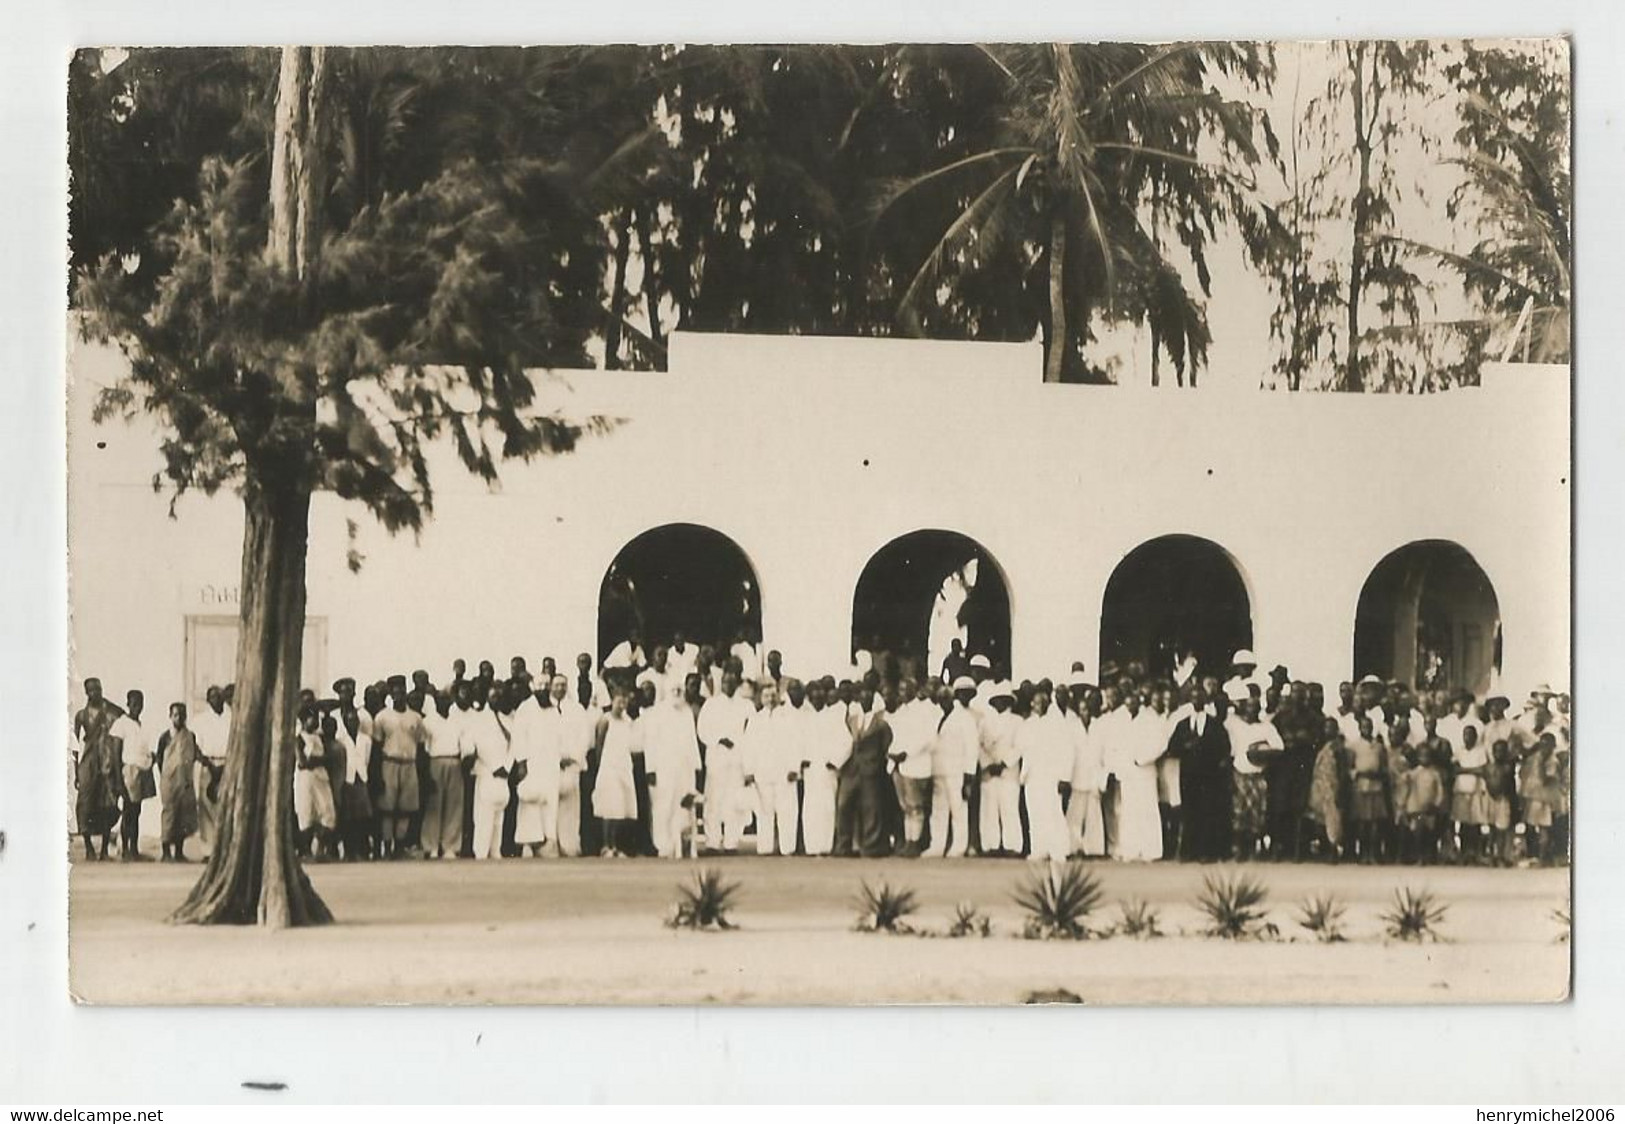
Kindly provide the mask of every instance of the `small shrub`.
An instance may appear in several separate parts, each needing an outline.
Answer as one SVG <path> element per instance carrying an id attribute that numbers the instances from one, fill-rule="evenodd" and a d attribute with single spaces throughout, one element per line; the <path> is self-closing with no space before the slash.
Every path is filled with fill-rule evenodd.
<path id="1" fill-rule="evenodd" d="M 1570 943 L 1572 931 L 1571 906 L 1566 905 L 1552 910 L 1550 917 L 1560 926 L 1560 933 L 1554 938 L 1556 943 Z"/>
<path id="2" fill-rule="evenodd" d="M 1116 930 L 1124 936 L 1140 939 L 1156 938 L 1163 935 L 1159 927 L 1160 913 L 1149 905 L 1144 899 L 1135 898 L 1118 903 L 1122 918 Z"/>
<path id="3" fill-rule="evenodd" d="M 1334 894 L 1324 892 L 1309 896 L 1299 906 L 1298 924 L 1324 943 L 1344 942 L 1345 938 L 1341 925 L 1342 918 L 1346 912 L 1346 907 Z"/>
<path id="4" fill-rule="evenodd" d="M 965 901 L 956 906 L 953 920 L 946 934 L 951 938 L 962 938 L 975 936 L 985 938 L 993 936 L 992 920 L 971 902 Z"/>
<path id="5" fill-rule="evenodd" d="M 1205 876 L 1201 893 L 1197 896 L 1196 905 L 1210 920 L 1208 935 L 1233 940 L 1270 935 L 1273 929 L 1265 923 L 1266 913 L 1263 904 L 1267 898 L 1267 890 L 1261 881 L 1249 875 L 1240 873 L 1227 874 L 1213 873 Z"/>
<path id="6" fill-rule="evenodd" d="M 1085 922 L 1104 900 L 1100 878 L 1083 863 L 1071 862 L 1062 867 L 1050 867 L 1042 874 L 1033 874 L 1013 895 L 1014 901 L 1027 914 L 1022 933 L 1027 939 L 1084 939 L 1090 935 Z"/>
<path id="7" fill-rule="evenodd" d="M 691 883 L 678 885 L 679 897 L 667 922 L 668 927 L 676 928 L 729 930 L 737 927 L 727 917 L 735 905 L 740 883 L 726 882 L 720 870 L 711 868 L 695 871 Z"/>
<path id="8" fill-rule="evenodd" d="M 1379 915 L 1386 925 L 1388 935 L 1392 938 L 1405 941 L 1437 941 L 1441 939 L 1437 928 L 1449 908 L 1427 889 L 1419 891 L 1406 887 L 1395 891 L 1393 905 Z"/>
<path id="9" fill-rule="evenodd" d="M 857 902 L 858 914 L 855 927 L 858 931 L 896 933 L 910 933 L 914 931 L 904 918 L 918 911 L 918 904 L 914 890 L 893 888 L 885 880 L 873 887 L 864 880 Z"/>

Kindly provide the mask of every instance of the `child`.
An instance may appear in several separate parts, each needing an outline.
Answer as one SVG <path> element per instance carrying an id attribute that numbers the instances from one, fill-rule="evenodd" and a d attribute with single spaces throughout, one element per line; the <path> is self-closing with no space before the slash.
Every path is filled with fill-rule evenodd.
<path id="1" fill-rule="evenodd" d="M 1407 795 L 1407 830 L 1414 842 L 1418 861 L 1424 865 L 1433 865 L 1438 859 L 1441 826 L 1448 811 L 1448 792 L 1445 777 L 1445 767 L 1449 753 L 1448 744 L 1437 738 L 1431 738 L 1417 748 L 1417 766 L 1410 773 Z"/>
<path id="2" fill-rule="evenodd" d="M 162 810 L 161 821 L 161 861 L 187 862 L 183 847 L 186 839 L 197 830 L 198 809 L 194 778 L 194 767 L 199 754 L 195 737 L 186 724 L 187 711 L 184 703 L 175 702 L 169 709 L 170 728 L 160 736 L 156 750 Z"/>
<path id="3" fill-rule="evenodd" d="M 300 732 L 295 743 L 294 807 L 300 833 L 299 850 L 302 855 L 314 855 L 319 861 L 325 861 L 330 851 L 330 837 L 336 826 L 336 816 L 327 768 L 326 751 L 319 729 L 318 713 L 312 708 L 302 714 Z"/>
<path id="4" fill-rule="evenodd" d="M 1353 781 L 1352 814 L 1360 864 L 1369 865 L 1376 861 L 1378 836 L 1390 816 L 1385 783 L 1387 771 L 1386 748 L 1380 740 L 1375 738 L 1372 720 L 1367 714 L 1358 718 L 1358 736 L 1350 746 L 1350 768 Z"/>
<path id="5" fill-rule="evenodd" d="M 1487 800 L 1487 820 L 1490 830 L 1490 861 L 1497 866 L 1510 866 L 1511 856 L 1512 797 L 1515 787 L 1513 755 L 1508 741 L 1503 739 L 1494 743 L 1484 777 Z"/>
<path id="6" fill-rule="evenodd" d="M 1460 728 L 1461 748 L 1454 758 L 1455 774 L 1451 804 L 1451 812 L 1459 838 L 1462 862 L 1469 864 L 1484 863 L 1484 830 L 1489 818 L 1489 804 L 1484 778 L 1489 765 L 1489 752 L 1478 740 L 1478 728 L 1465 722 Z"/>

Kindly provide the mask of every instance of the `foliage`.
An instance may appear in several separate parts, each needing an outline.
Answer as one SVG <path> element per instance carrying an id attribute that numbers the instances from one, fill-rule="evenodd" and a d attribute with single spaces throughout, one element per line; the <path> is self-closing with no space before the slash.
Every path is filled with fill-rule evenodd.
<path id="1" fill-rule="evenodd" d="M 1331 892 L 1320 892 L 1309 896 L 1300 904 L 1297 923 L 1324 943 L 1335 943 L 1346 940 L 1341 926 L 1341 921 L 1346 912 L 1346 905 Z"/>
<path id="2" fill-rule="evenodd" d="M 1265 931 L 1267 889 L 1259 879 L 1242 872 L 1218 873 L 1204 875 L 1203 888 L 1196 900 L 1196 905 L 1209 919 L 1208 935 L 1233 940 L 1261 936 Z"/>
<path id="3" fill-rule="evenodd" d="M 736 904 L 740 883 L 726 881 L 721 871 L 715 868 L 705 868 L 694 872 L 690 882 L 678 886 L 679 896 L 666 923 L 669 927 L 702 930 L 730 930 L 737 927 L 728 918 Z"/>
<path id="4" fill-rule="evenodd" d="M 1141 939 L 1155 938 L 1163 935 L 1160 926 L 1160 912 L 1153 908 L 1146 900 L 1139 898 L 1132 898 L 1119 903 L 1121 918 L 1116 931 L 1125 936 Z"/>
<path id="5" fill-rule="evenodd" d="M 1029 939 L 1084 939 L 1090 935 L 1085 923 L 1104 901 L 1104 893 L 1099 876 L 1083 863 L 1069 862 L 1063 866 L 1051 865 L 1041 873 L 1031 874 L 1013 894 L 1014 902 L 1027 914 L 1022 934 Z"/>
<path id="6" fill-rule="evenodd" d="M 1393 904 L 1380 915 L 1390 937 L 1399 940 L 1420 942 L 1427 941 L 1433 942 L 1441 939 L 1437 929 L 1448 911 L 1448 906 L 1430 891 L 1403 887 L 1395 891 Z"/>
<path id="7" fill-rule="evenodd" d="M 436 439 L 448 440 L 469 470 L 494 481 L 500 459 L 567 451 L 602 419 L 576 421 L 538 410 L 529 367 L 583 364 L 589 326 L 576 322 L 582 267 L 597 280 L 571 201 L 585 171 L 565 160 L 524 157 L 489 161 L 476 145 L 336 142 L 354 132 L 444 133 L 427 124 L 432 99 L 467 100 L 437 87 L 449 62 L 429 53 L 400 53 L 394 82 L 419 90 L 415 100 L 397 96 L 388 103 L 407 124 L 356 119 L 355 101 L 371 112 L 378 97 L 359 98 L 354 82 L 384 82 L 352 51 L 334 63 L 339 102 L 351 108 L 330 130 L 330 206 L 351 208 L 330 218 L 315 274 L 306 286 L 265 259 L 268 213 L 263 150 L 204 156 L 192 198 L 181 196 L 145 234 L 135 274 L 111 253 L 81 274 L 76 295 L 87 337 L 118 343 L 130 362 L 130 376 L 101 396 L 99 415 L 148 411 L 165 426 L 163 483 L 210 492 L 269 473 L 359 501 L 390 529 L 418 528 L 434 505 L 426 449 Z"/>
<path id="8" fill-rule="evenodd" d="M 1274 369 L 1289 389 L 1298 389 L 1308 377 L 1344 390 L 1411 389 L 1419 377 L 1418 337 L 1425 287 L 1404 241 L 1395 238 L 1399 206 L 1418 195 L 1421 186 L 1404 169 L 1433 148 L 1433 140 L 1419 122 L 1436 48 L 1426 40 L 1356 40 L 1296 46 L 1306 63 L 1325 60 L 1328 77 L 1322 89 L 1294 111 L 1286 146 L 1287 197 L 1282 208 L 1286 237 L 1274 246 L 1272 276 L 1281 297 L 1270 327 L 1282 350 Z"/>
<path id="9" fill-rule="evenodd" d="M 1209 291 L 1208 249 L 1221 223 L 1235 223 L 1249 252 L 1262 253 L 1273 217 L 1256 203 L 1249 174 L 1263 154 L 1274 155 L 1275 138 L 1261 109 L 1221 93 L 1218 84 L 1266 87 L 1274 70 L 1269 47 L 1247 43 L 1151 46 L 1118 43 L 957 46 L 898 49 L 890 59 L 898 99 L 933 119 L 938 143 L 927 166 L 885 182 L 875 204 L 878 242 L 902 253 L 910 275 L 898 301 L 900 324 L 914 334 L 1029 340 L 1042 327 L 1047 341 L 1046 378 L 1084 378 L 1086 348 L 1102 321 L 1147 323 L 1159 348 L 1182 374 L 1203 364 L 1211 337 L 1201 298 Z M 1183 280 L 1181 264 L 1195 273 L 1200 297 Z"/>
<path id="10" fill-rule="evenodd" d="M 993 928 L 991 918 L 970 901 L 963 901 L 956 905 L 953 920 L 946 935 L 951 938 L 961 938 L 975 936 L 985 938 L 993 936 Z"/>
<path id="11" fill-rule="evenodd" d="M 910 889 L 893 887 L 884 880 L 873 886 L 863 881 L 857 901 L 858 915 L 854 928 L 859 931 L 901 934 L 912 933 L 913 929 L 905 919 L 917 911 L 918 903 L 915 892 Z"/>

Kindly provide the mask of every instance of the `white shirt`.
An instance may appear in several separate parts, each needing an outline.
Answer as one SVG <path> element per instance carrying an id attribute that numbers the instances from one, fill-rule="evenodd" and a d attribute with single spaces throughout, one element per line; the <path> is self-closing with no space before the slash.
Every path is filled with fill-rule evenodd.
<path id="1" fill-rule="evenodd" d="M 1256 775 L 1263 771 L 1262 767 L 1251 762 L 1247 756 L 1250 749 L 1260 742 L 1280 751 L 1285 746 L 1274 724 L 1266 721 L 1248 722 L 1233 714 L 1225 719 L 1225 728 L 1230 741 L 1233 767 L 1236 772 L 1246 775 Z"/>
<path id="2" fill-rule="evenodd" d="M 1054 792 L 1057 785 L 1071 780 L 1075 745 L 1072 732 L 1056 710 L 1052 709 L 1041 716 L 1033 715 L 1022 721 L 1017 737 L 1017 744 L 1021 759 L 1021 780 L 1023 784 L 1049 794 Z"/>
<path id="3" fill-rule="evenodd" d="M 975 772 L 980 752 L 980 729 L 976 714 L 956 701 L 937 732 L 937 737 L 932 749 L 932 776 L 953 779 Z"/>
<path id="4" fill-rule="evenodd" d="M 456 758 L 461 755 L 457 727 L 460 712 L 454 707 L 444 717 L 432 706 L 422 717 L 422 731 L 425 748 L 429 758 Z M 346 744 L 347 756 L 349 748 Z"/>
<path id="5" fill-rule="evenodd" d="M 189 723 L 202 756 L 218 764 L 225 759 L 230 729 L 229 709 L 217 715 L 209 706 L 205 705 Z"/>
<path id="6" fill-rule="evenodd" d="M 614 647 L 604 661 L 603 666 L 607 669 L 636 668 L 645 665 L 644 654 L 640 646 L 632 644 L 630 640 L 620 642 Z"/>
<path id="7" fill-rule="evenodd" d="M 496 769 L 512 766 L 513 760 L 509 739 L 494 712 L 487 708 L 466 711 L 459 732 L 459 753 L 464 756 L 473 756 L 475 761 L 474 769 L 476 776 L 491 776 Z"/>
<path id="8" fill-rule="evenodd" d="M 943 715 L 940 708 L 930 701 L 917 699 L 900 705 L 897 711 L 887 716 L 893 735 L 888 755 L 902 757 L 895 767 L 898 775 L 911 779 L 924 779 L 932 776 L 934 757 L 933 747 Z"/>
<path id="9" fill-rule="evenodd" d="M 759 784 L 784 784 L 791 772 L 799 772 L 800 760 L 794 742 L 794 718 L 788 707 L 780 705 L 758 711 L 749 716 L 744 728 L 742 747 L 744 772 Z"/>
<path id="10" fill-rule="evenodd" d="M 536 704 L 518 710 L 509 716 L 510 750 L 514 762 L 524 761 L 527 766 L 519 794 L 521 798 L 534 801 L 556 794 L 561 764 L 561 744 L 558 713 Z"/>
<path id="11" fill-rule="evenodd" d="M 697 723 L 697 731 L 701 741 L 709 750 L 718 746 L 726 739 L 737 749 L 742 745 L 746 721 L 755 711 L 749 700 L 741 698 L 737 693 L 731 697 L 720 693 L 703 704 Z"/>
<path id="12" fill-rule="evenodd" d="M 808 721 L 812 768 L 809 773 L 828 766 L 840 769 L 851 756 L 853 737 L 842 706 L 826 704 L 822 709 L 809 709 Z"/>
<path id="13" fill-rule="evenodd" d="M 1019 754 L 1016 743 L 1021 720 L 1009 710 L 1001 712 L 990 708 L 981 717 L 980 762 L 984 768 L 996 764 L 1005 765 L 1007 777 L 1019 766 Z"/>
<path id="14" fill-rule="evenodd" d="M 571 695 L 558 702 L 548 711 L 556 716 L 556 725 L 554 731 L 557 737 L 561 772 L 578 772 L 585 766 L 588 751 L 596 735 L 596 724 L 597 712 L 581 707 Z"/>
<path id="15" fill-rule="evenodd" d="M 1073 743 L 1073 763 L 1070 781 L 1075 792 L 1100 791 L 1104 788 L 1105 772 L 1101 738 L 1096 736 L 1096 728 L 1099 724 L 1098 718 L 1086 725 L 1080 716 L 1073 714 L 1067 720 Z"/>
<path id="16" fill-rule="evenodd" d="M 117 719 L 111 727 L 110 734 L 122 740 L 122 761 L 124 765 L 150 770 L 154 761 L 154 752 L 152 739 L 139 721 L 126 714 Z"/>
<path id="17" fill-rule="evenodd" d="M 687 703 L 663 704 L 645 710 L 640 717 L 646 769 L 661 786 L 674 785 L 682 792 L 694 791 L 695 775 L 701 765 L 695 715 Z"/>
<path id="18" fill-rule="evenodd" d="M 668 660 L 666 669 L 662 672 L 651 666 L 643 671 L 637 678 L 637 683 L 640 688 L 647 683 L 655 687 L 657 703 L 662 704 L 682 700 L 685 674 Z"/>
<path id="19" fill-rule="evenodd" d="M 748 679 L 755 679 L 760 678 L 762 671 L 762 658 L 757 646 L 746 641 L 739 641 L 733 645 L 729 652 L 731 656 L 740 660 L 744 676 Z"/>

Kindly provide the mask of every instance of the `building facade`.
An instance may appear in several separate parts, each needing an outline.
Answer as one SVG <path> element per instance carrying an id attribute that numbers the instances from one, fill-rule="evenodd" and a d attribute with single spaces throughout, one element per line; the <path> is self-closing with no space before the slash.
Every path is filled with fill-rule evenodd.
<path id="1" fill-rule="evenodd" d="M 305 681 L 318 689 L 340 673 L 366 680 L 422 666 L 439 680 L 458 656 L 468 661 L 599 655 L 636 620 L 658 641 L 680 621 L 693 639 L 728 641 L 737 624 L 782 653 L 791 674 L 839 672 L 886 622 L 885 598 L 923 573 L 927 590 L 971 557 L 984 622 L 968 631 L 1018 678 L 1062 674 L 1077 660 L 1164 659 L 1172 648 L 1194 648 L 1207 663 L 1234 644 L 1327 685 L 1367 672 L 1520 694 L 1538 683 L 1567 687 L 1570 661 L 1570 384 L 1566 367 L 1486 366 L 1481 385 L 1419 397 L 1043 384 L 1039 345 L 676 334 L 668 373 L 585 371 L 539 375 L 544 401 L 574 415 L 617 419 L 609 434 L 586 438 L 573 454 L 506 466 L 496 490 L 467 475 L 445 449 L 434 455 L 435 510 L 422 534 L 391 537 L 358 507 L 319 495 L 312 509 Z M 154 490 L 159 438 L 146 420 L 91 422 L 95 392 L 122 374 L 117 351 L 75 343 L 67 398 L 73 675 L 99 675 L 113 697 L 140 686 L 154 707 L 231 678 L 243 510 L 234 495 L 172 497 Z M 721 594 L 696 589 L 722 571 L 736 576 Z"/>

